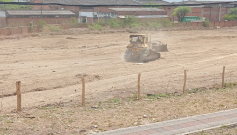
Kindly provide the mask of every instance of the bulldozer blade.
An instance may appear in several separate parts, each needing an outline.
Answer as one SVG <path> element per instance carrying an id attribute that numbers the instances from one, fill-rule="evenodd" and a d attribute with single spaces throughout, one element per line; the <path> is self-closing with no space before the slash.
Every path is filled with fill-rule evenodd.
<path id="1" fill-rule="evenodd" d="M 157 46 L 153 46 L 153 48 L 154 48 L 156 52 L 169 52 L 167 46 L 168 45 L 161 45 Z"/>

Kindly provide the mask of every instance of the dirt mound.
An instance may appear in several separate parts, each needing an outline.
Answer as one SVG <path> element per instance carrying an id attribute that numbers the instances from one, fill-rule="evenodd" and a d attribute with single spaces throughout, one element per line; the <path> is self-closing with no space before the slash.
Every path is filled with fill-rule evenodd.
<path id="1" fill-rule="evenodd" d="M 76 39 L 78 38 L 70 37 L 65 38 L 68 39 Z"/>

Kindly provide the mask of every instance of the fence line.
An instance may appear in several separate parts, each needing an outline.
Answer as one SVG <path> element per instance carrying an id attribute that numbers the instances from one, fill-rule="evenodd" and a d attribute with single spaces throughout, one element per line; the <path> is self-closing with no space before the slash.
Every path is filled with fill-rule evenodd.
<path id="1" fill-rule="evenodd" d="M 19 112 L 22 111 L 22 107 L 21 102 L 22 102 L 21 95 L 21 81 L 17 81 L 16 84 L 16 99 L 17 103 L 16 107 L 17 106 L 16 110 Z M 138 74 L 137 87 L 137 99 L 140 100 L 141 98 L 141 93 L 145 93 L 145 90 L 141 89 L 140 84 L 141 86 L 141 73 Z M 81 79 L 82 85 L 82 99 L 81 97 L 82 101 L 82 105 L 83 107 L 86 106 L 85 101 L 85 95 L 86 97 L 85 91 L 86 87 L 85 89 L 85 82 L 84 75 Z M 184 83 L 183 88 L 183 93 L 181 94 L 187 94 L 188 92 L 187 88 L 186 87 L 188 78 L 187 80 L 187 70 L 184 70 L 183 78 L 184 76 L 183 83 Z M 225 66 L 223 66 L 223 72 L 219 74 L 222 74 L 222 81 L 220 86 L 223 86 L 220 88 L 224 88 L 228 86 L 224 84 L 226 84 L 225 81 Z M 173 77 L 169 77 L 168 84 L 168 85 L 164 87 L 168 87 L 171 79 Z M 3 109 L 1 104 L 1 106 L 1 112 Z M 11 105 L 9 105 L 12 109 L 13 109 Z M 166 91 L 166 96 L 167 94 L 167 89 Z M 23 102 L 26 104 L 27 104 L 27 102 Z M 3 101 L 3 97 L 2 95 L 2 99 Z M 151 78 L 148 79 L 152 80 Z M 221 78 L 221 76 L 218 77 Z M 234 72 L 229 72 L 232 73 Z M 201 78 L 204 79 L 206 78 Z M 189 76 L 191 76 L 190 74 Z M 208 78 L 207 80 L 209 80 Z M 134 82 L 136 82 L 135 80 Z M 231 75 L 230 76 L 231 78 Z"/>

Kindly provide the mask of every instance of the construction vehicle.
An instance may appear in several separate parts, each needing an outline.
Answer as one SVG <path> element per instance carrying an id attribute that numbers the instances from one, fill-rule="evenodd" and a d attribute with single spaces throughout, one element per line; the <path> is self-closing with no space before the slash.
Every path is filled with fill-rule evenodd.
<path id="1" fill-rule="evenodd" d="M 159 52 L 168 52 L 167 45 L 166 45 L 160 42 L 158 43 L 152 43 L 151 40 L 151 36 L 147 35 L 148 34 L 134 34 L 129 36 L 130 42 L 130 44 L 128 45 L 126 50 L 124 56 L 125 61 L 132 61 L 147 62 L 153 60 L 159 59 L 161 55 L 160 54 Z M 150 36 L 150 40 L 149 39 Z"/>

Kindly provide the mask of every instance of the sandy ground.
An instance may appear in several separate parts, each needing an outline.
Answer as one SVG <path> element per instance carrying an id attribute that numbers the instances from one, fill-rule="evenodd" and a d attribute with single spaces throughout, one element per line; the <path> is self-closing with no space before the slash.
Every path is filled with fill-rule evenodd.
<path id="1" fill-rule="evenodd" d="M 21 92 L 22 90 L 23 107 L 29 107 L 69 101 L 77 99 L 80 103 L 81 95 L 81 77 L 84 76 L 86 80 L 86 94 L 87 102 L 97 101 L 105 101 L 108 99 L 116 97 L 131 97 L 137 88 L 137 74 L 142 72 L 141 85 L 142 94 L 175 93 L 182 93 L 183 85 L 183 73 L 186 69 L 188 73 L 187 89 L 191 89 L 203 87 L 210 87 L 221 84 L 221 79 L 222 67 L 226 65 L 226 81 L 233 81 L 237 80 L 235 59 L 237 58 L 237 50 L 235 49 L 237 36 L 237 28 L 228 28 L 230 29 L 210 30 L 173 31 L 141 32 L 151 34 L 153 42 L 159 41 L 168 44 L 169 52 L 161 53 L 161 59 L 142 64 L 124 62 L 123 57 L 128 41 L 129 33 L 91 34 L 55 35 L 44 35 L 40 37 L 36 37 L 5 40 L 0 41 L 0 87 L 1 95 L 6 95 L 15 93 L 15 81 L 22 81 Z M 16 96 L 11 96 L 2 98 L 2 109 L 6 111 L 15 109 L 16 105 Z"/>
<path id="2" fill-rule="evenodd" d="M 221 85 L 222 67 L 226 66 L 225 82 L 237 82 L 237 75 L 236 62 L 237 54 L 236 46 L 237 32 L 237 28 L 228 28 L 230 29 L 209 30 L 173 31 L 141 32 L 151 34 L 153 42 L 160 41 L 168 44 L 169 52 L 161 53 L 161 59 L 142 64 L 138 63 L 128 63 L 123 61 L 123 54 L 128 43 L 128 39 L 129 33 L 85 34 L 61 35 L 44 35 L 38 37 L 0 40 L 0 96 L 5 95 L 4 98 L 0 98 L 1 107 L 0 126 L 0 133 L 45 134 L 86 134 L 92 131 L 102 131 L 155 122 L 176 118 L 212 112 L 236 107 L 236 91 L 234 90 L 223 94 L 222 91 L 218 92 L 193 95 L 175 98 L 162 99 L 148 105 L 150 101 L 143 101 L 133 102 L 136 96 L 137 86 L 137 74 L 141 72 L 141 91 L 142 95 L 150 94 L 169 93 L 177 95 L 181 94 L 183 90 L 183 72 L 187 69 L 187 90 L 198 90 L 203 87 L 210 88 Z M 16 108 L 16 96 L 7 96 L 15 93 L 16 90 L 15 81 L 21 81 L 22 101 L 22 105 L 24 113 L 21 115 L 9 112 Z M 81 101 L 81 77 L 84 76 L 86 81 L 86 108 L 80 107 Z M 96 105 L 105 106 L 98 109 L 91 109 L 91 105 Z M 149 115 L 149 119 L 141 119 L 144 114 Z M 100 125 L 95 130 L 92 125 Z M 34 116 L 35 119 L 25 118 L 29 116 Z M 46 109 L 44 106 L 50 106 Z"/>
<path id="3" fill-rule="evenodd" d="M 45 107 L 41 107 L 24 110 L 24 112 L 18 113 L 0 113 L 0 133 L 4 134 L 41 135 L 83 135 L 89 134 L 122 128 L 147 124 L 168 120 L 203 114 L 210 113 L 235 108 L 237 107 L 237 101 L 236 97 L 237 89 L 236 87 L 232 89 L 231 88 L 215 90 L 212 89 L 201 92 L 188 94 L 189 95 L 175 96 L 162 95 L 155 97 L 142 97 L 142 100 L 136 100 L 136 97 L 124 98 L 113 98 L 105 101 L 94 103 L 87 103 L 85 107 L 81 107 L 80 103 L 76 100 L 68 103 L 62 103 L 57 105 L 53 105 Z M 230 129 L 233 131 L 229 131 L 226 129 L 222 129 L 222 133 L 235 133 L 236 129 Z M 207 133 L 219 133 L 216 131 L 208 131 Z M 193 135 L 201 134 L 202 133 L 197 133 Z"/>

